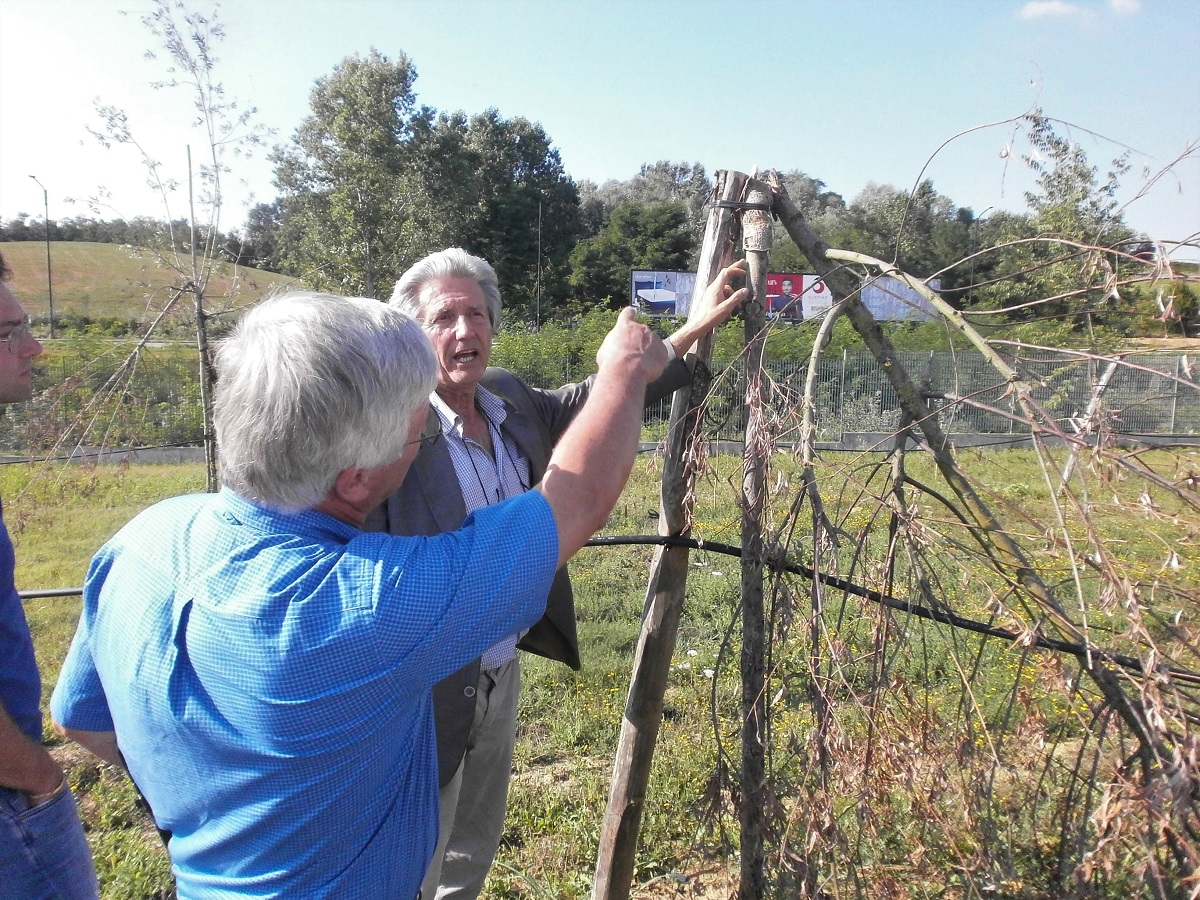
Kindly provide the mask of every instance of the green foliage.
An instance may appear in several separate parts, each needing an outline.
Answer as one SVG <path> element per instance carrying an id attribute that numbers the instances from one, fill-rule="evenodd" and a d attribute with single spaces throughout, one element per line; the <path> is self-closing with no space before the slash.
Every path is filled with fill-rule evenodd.
<path id="1" fill-rule="evenodd" d="M 504 120 L 494 108 L 472 117 L 466 134 L 467 158 L 472 170 L 470 188 L 478 213 L 457 243 L 491 262 L 504 289 L 506 310 L 510 316 L 536 322 L 564 303 L 567 295 L 566 279 L 568 259 L 579 231 L 578 194 L 547 134 L 539 124 L 520 118 Z M 538 259 L 541 263 L 542 310 L 537 309 Z"/>
<path id="2" fill-rule="evenodd" d="M 1187 336 L 1186 323 L 1195 322 L 1200 311 L 1200 287 L 1178 279 L 1167 280 L 1161 279 L 1124 287 L 1121 292 L 1123 316 L 1113 317 L 1112 324 L 1123 336 Z"/>
<path id="3" fill-rule="evenodd" d="M 926 179 L 918 185 L 914 195 L 886 185 L 868 184 L 850 206 L 848 222 L 836 236 L 838 246 L 858 251 L 895 264 L 904 271 L 921 278 L 937 274 L 964 256 L 972 217 L 968 211 L 961 211 L 934 190 L 932 182 Z"/>
<path id="4" fill-rule="evenodd" d="M 1116 196 L 1121 178 L 1130 170 L 1127 152 L 1113 160 L 1103 182 L 1099 181 L 1097 169 L 1090 164 L 1081 145 L 1056 133 L 1050 120 L 1038 110 L 1026 117 L 1029 127 L 1028 138 L 1031 150 L 1023 159 L 1036 176 L 1038 191 L 1025 193 L 1026 202 L 1035 216 L 1040 232 L 1092 244 L 1106 240 L 1113 243 L 1131 236 L 1119 214 L 1119 202 Z"/>
<path id="5" fill-rule="evenodd" d="M 987 866 L 1000 866 L 1013 896 L 1056 896 L 1045 835 L 1059 832 L 1049 802 L 1081 787 L 1066 776 L 1089 710 L 1080 698 L 1061 687 L 1063 676 L 1047 653 L 952 632 L 945 627 L 856 603 L 840 611 L 831 592 L 821 631 L 836 672 L 820 679 L 837 710 L 838 753 L 853 754 L 872 744 L 885 757 L 828 789 L 842 806 L 829 823 L 855 850 L 832 855 L 828 845 L 808 858 L 823 869 L 854 870 L 870 896 L 899 877 L 936 893 L 996 882 Z M 585 665 L 580 673 L 527 656 L 505 838 L 484 892 L 486 896 L 587 897 L 653 550 L 643 546 L 586 549 L 572 563 Z M 706 871 L 736 880 L 737 811 L 724 765 L 736 766 L 739 724 L 738 631 L 741 562 L 704 550 L 693 554 L 683 621 L 671 666 L 638 857 L 638 891 L 671 872 L 685 873 L 697 886 Z M 203 466 L 53 467 L 0 470 L 0 490 L 17 547 L 19 585 L 24 588 L 78 584 L 89 555 L 121 524 L 147 503 L 203 486 Z M 800 835 L 823 776 L 813 760 L 812 678 L 807 620 L 798 596 L 772 598 L 771 775 L 780 824 Z M 53 749 L 68 765 L 107 897 L 168 897 L 170 880 L 165 854 L 125 779 L 61 744 Z M 1170 508 L 1154 518 L 1130 516 L 1122 503 L 1137 505 L 1135 485 L 1119 481 L 1101 536 L 1155 576 L 1164 544 L 1185 532 Z M 1019 501 L 1035 521 L 1044 521 L 1052 502 L 1035 458 L 1027 452 L 965 451 L 959 461 L 969 473 L 987 473 L 1007 501 Z M 739 544 L 738 457 L 724 456 L 697 485 L 696 534 L 711 541 Z M 824 490 L 831 514 L 864 545 L 888 531 L 859 490 L 878 458 L 831 461 L 839 479 Z M 656 533 L 660 462 L 652 456 L 640 462 L 604 533 L 608 535 Z M 30 616 L 48 693 L 79 613 L 77 598 L 31 603 Z M 1118 869 L 1096 884 L 1089 897 L 1139 897 L 1133 872 Z M 990 803 L 1003 834 L 986 841 L 989 824 L 969 819 L 968 805 Z M 961 553 L 946 561 L 953 582 L 978 576 L 976 562 Z M 1067 743 L 1048 768 L 1030 752 L 1046 738 Z M 796 489 L 794 465 L 777 456 L 777 486 Z M 786 896 L 789 866 L 772 855 L 772 883 Z M 913 479 L 930 483 L 929 463 L 913 453 L 908 463 Z M 811 545 L 798 533 L 787 550 L 796 560 L 810 561 Z M 992 796 L 970 794 L 981 770 Z M 1003 755 L 992 779 L 985 779 L 992 753 Z M 971 683 L 970 706 L 963 708 L 963 678 Z M 783 852 L 785 841 L 771 838 L 771 853 Z M 993 608 L 980 595 L 980 612 Z"/>
<path id="6" fill-rule="evenodd" d="M 535 318 L 540 240 L 544 305 L 551 309 L 563 298 L 566 261 L 579 226 L 577 192 L 542 126 L 522 118 L 504 119 L 494 108 L 470 117 L 460 112 L 449 114 L 416 104 L 414 64 L 401 53 L 395 62 L 373 49 L 367 58 L 348 57 L 314 87 L 310 101 L 311 111 L 289 143 L 273 156 L 282 197 L 277 241 L 283 266 L 315 284 L 340 293 L 387 297 L 400 274 L 420 257 L 448 246 L 460 246 L 489 260 L 500 276 L 510 316 L 521 319 Z"/>
<path id="7" fill-rule="evenodd" d="M 713 187 L 702 164 L 661 160 L 652 164 L 643 164 L 635 177 L 624 181 L 610 180 L 599 186 L 587 181 L 580 184 L 581 204 L 585 226 L 584 237 L 591 238 L 598 234 L 617 207 L 630 200 L 642 203 L 681 202 L 687 206 L 689 227 L 695 233 L 702 233 L 707 217 L 707 207 Z M 686 268 L 694 270 L 697 260 L 694 254 Z"/>
<path id="8" fill-rule="evenodd" d="M 1110 323 L 1122 328 L 1128 325 L 1129 313 L 1116 286 L 1116 273 L 1132 233 L 1123 222 L 1116 194 L 1129 165 L 1125 156 L 1116 158 L 1102 181 L 1080 144 L 1057 133 L 1052 122 L 1038 111 L 1027 117 L 1029 152 L 1022 158 L 1036 176 L 1037 189 L 1024 195 L 1031 214 L 1025 217 L 1006 214 L 993 216 L 988 237 L 995 250 L 979 261 L 979 274 L 990 283 L 976 291 L 978 308 L 1004 311 L 1004 319 L 1028 322 L 1050 319 L 1062 321 L 1079 333 Z"/>
<path id="9" fill-rule="evenodd" d="M 602 303 L 614 310 L 628 304 L 630 269 L 667 270 L 684 270 L 697 240 L 687 226 L 687 210 L 683 203 L 676 201 L 645 203 L 629 200 L 615 208 L 597 237 L 580 241 L 571 255 L 571 273 L 569 279 L 577 300 L 585 305 Z"/>
<path id="10" fill-rule="evenodd" d="M 407 120 L 416 102 L 412 87 L 417 71 L 403 53 L 394 62 L 373 48 L 367 57 L 346 57 L 329 76 L 318 79 L 310 95 L 310 112 L 294 134 L 290 145 L 277 148 L 272 157 L 283 206 L 283 222 L 279 240 L 283 265 L 316 286 L 347 294 L 377 296 L 377 286 L 393 280 L 389 260 L 397 254 L 402 216 L 396 215 L 397 183 L 406 162 L 403 143 L 408 133 Z"/>
<path id="11" fill-rule="evenodd" d="M 604 338 L 616 322 L 617 313 L 605 308 L 595 308 L 580 316 L 566 321 L 546 323 L 537 333 L 519 325 L 507 325 L 496 338 L 491 359 L 492 364 L 508 368 L 533 384 L 550 387 L 582 380 L 596 371 L 596 354 Z"/>

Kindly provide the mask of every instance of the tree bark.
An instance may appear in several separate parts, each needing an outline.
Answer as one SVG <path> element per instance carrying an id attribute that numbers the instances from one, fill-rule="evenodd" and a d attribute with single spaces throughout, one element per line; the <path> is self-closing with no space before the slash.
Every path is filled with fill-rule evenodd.
<path id="1" fill-rule="evenodd" d="M 747 411 L 742 484 L 742 637 L 741 660 L 742 696 L 742 770 L 740 774 L 740 873 L 739 896 L 742 900 L 757 900 L 765 895 L 765 838 L 768 802 L 766 779 L 766 734 L 767 712 L 765 695 L 766 647 L 763 574 L 766 554 L 763 533 L 763 514 L 766 504 L 767 472 L 772 451 L 770 429 L 764 419 L 763 360 L 766 333 L 765 292 L 771 237 L 770 217 L 764 210 L 747 209 L 744 215 L 744 245 L 748 262 L 748 278 L 753 294 L 743 305 L 746 377 L 745 407 Z M 752 204 L 771 204 L 771 193 L 767 185 L 754 179 L 748 184 L 747 201 Z"/>

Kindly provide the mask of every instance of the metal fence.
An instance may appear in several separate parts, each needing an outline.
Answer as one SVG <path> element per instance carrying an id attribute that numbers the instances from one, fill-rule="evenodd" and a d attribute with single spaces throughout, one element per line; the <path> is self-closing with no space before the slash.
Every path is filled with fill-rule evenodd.
<path id="1" fill-rule="evenodd" d="M 0 413 L 0 448 L 13 454 L 42 453 L 69 430 L 71 444 L 118 446 L 174 446 L 200 443 L 202 434 L 202 412 L 195 360 L 174 352 L 149 350 L 131 367 L 118 358 L 60 357 L 37 372 L 35 399 Z M 1200 434 L 1200 389 L 1187 354 L 1150 353 L 1125 356 L 1118 363 L 1061 353 L 1007 360 L 1034 388 L 1034 399 L 1069 432 L 1085 414 L 1103 382 L 1103 396 L 1097 412 L 1109 430 L 1130 434 Z M 946 431 L 953 433 L 1020 434 L 1029 432 L 999 374 L 977 355 L 937 351 L 900 354 L 901 363 L 924 387 Z M 848 352 L 821 360 L 816 393 L 818 440 L 837 440 L 843 432 L 891 432 L 900 424 L 899 403 L 883 371 L 867 352 Z M 704 428 L 712 439 L 739 440 L 745 426 L 745 375 L 741 363 L 717 363 Z M 807 374 L 807 362 L 774 361 L 766 363 L 768 410 L 783 440 L 798 427 L 801 397 Z M 587 376 L 580 360 L 542 360 L 533 371 L 516 371 L 532 383 L 548 387 Z M 647 410 L 645 423 L 652 429 L 666 424 L 671 403 L 664 401 Z"/>
<path id="2" fill-rule="evenodd" d="M 1032 388 L 1033 399 L 1068 433 L 1081 427 L 1091 405 L 1093 420 L 1109 431 L 1125 434 L 1200 434 L 1200 381 L 1193 380 L 1192 364 L 1186 354 L 1144 353 L 1113 359 L 1083 358 L 1069 352 L 1006 360 Z M 898 353 L 902 367 L 922 386 L 945 431 L 954 434 L 1026 434 L 1031 430 L 1002 376 L 976 354 L 934 351 Z M 820 359 L 815 395 L 818 440 L 833 441 L 848 432 L 892 432 L 900 425 L 899 401 L 883 370 L 869 353 L 845 351 L 842 355 Z M 714 382 L 706 417 L 706 432 L 715 439 L 736 440 L 745 432 L 745 367 L 740 363 L 714 366 Z M 783 439 L 798 435 L 803 391 L 808 376 L 808 362 L 773 361 L 764 365 L 768 379 L 765 398 L 774 428 Z M 648 423 L 669 416 L 668 402 L 648 412 Z"/>
<path id="3" fill-rule="evenodd" d="M 177 446 L 201 443 L 203 431 L 203 413 L 196 359 L 171 348 L 148 348 L 131 363 L 124 348 L 107 353 L 57 356 L 35 367 L 35 397 L 29 402 L 0 409 L 0 449 L 13 454 L 38 454 L 49 450 L 65 434 L 68 445 L 119 446 Z"/>

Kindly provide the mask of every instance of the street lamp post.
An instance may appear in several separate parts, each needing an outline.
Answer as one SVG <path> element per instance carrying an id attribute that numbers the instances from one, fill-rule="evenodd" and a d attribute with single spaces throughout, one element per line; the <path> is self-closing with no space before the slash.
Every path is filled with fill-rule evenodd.
<path id="1" fill-rule="evenodd" d="M 535 331 L 540 331 L 540 317 L 542 293 L 542 201 L 539 197 L 538 211 L 537 254 L 536 297 Z"/>
<path id="2" fill-rule="evenodd" d="M 47 267 L 47 279 L 49 314 L 49 334 L 50 338 L 55 338 L 55 328 L 52 281 L 50 239 L 48 212 L 48 192 L 44 185 L 33 175 L 28 176 L 43 190 L 45 239 Z"/>

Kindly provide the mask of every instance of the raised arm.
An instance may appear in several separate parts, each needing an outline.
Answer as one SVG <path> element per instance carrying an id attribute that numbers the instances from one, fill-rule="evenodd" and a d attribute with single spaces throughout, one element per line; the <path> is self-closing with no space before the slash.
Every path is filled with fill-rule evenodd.
<path id="1" fill-rule="evenodd" d="M 676 353 L 680 358 L 689 351 L 697 340 L 728 319 L 749 294 L 749 288 L 733 289 L 731 281 L 746 274 L 746 260 L 738 260 L 723 269 L 709 285 L 691 311 L 688 322 L 668 338 Z"/>
<path id="2" fill-rule="evenodd" d="M 626 483 L 636 455 L 641 428 L 643 401 L 646 385 L 660 374 L 668 359 L 665 345 L 647 328 L 635 322 L 631 308 L 625 308 L 597 354 L 598 372 L 585 405 L 557 444 L 538 490 L 545 496 L 554 513 L 559 535 L 559 566 L 565 563 L 606 521 Z"/>

